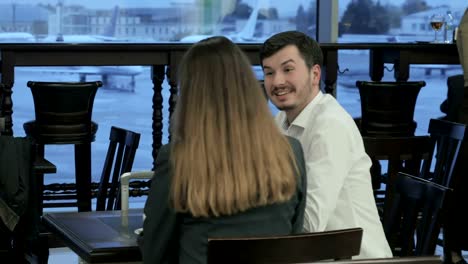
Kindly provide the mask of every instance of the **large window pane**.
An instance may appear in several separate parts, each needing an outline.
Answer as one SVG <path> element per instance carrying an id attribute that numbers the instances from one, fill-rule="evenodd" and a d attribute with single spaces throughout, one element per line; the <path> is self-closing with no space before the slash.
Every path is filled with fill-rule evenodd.
<path id="1" fill-rule="evenodd" d="M 211 35 L 225 35 L 239 43 L 251 43 L 262 42 L 272 34 L 287 30 L 299 30 L 315 37 L 316 0 L 293 0 L 289 1 L 275 0 L 200 0 L 146 1 L 122 0 L 118 1 L 74 0 L 9 0 L 0 2 L 0 42 L 9 43 L 31 42 L 42 43 L 69 42 L 78 43 L 144 42 L 160 43 L 171 42 L 195 42 Z M 96 96 L 93 113 L 93 120 L 99 124 L 96 140 L 92 145 L 92 169 L 93 181 L 98 181 L 107 149 L 110 126 L 117 126 L 133 130 L 142 134 L 140 145 L 135 158 L 134 170 L 146 170 L 152 167 L 152 117 L 151 98 L 153 93 L 149 67 L 93 67 L 81 66 L 77 67 L 22 67 L 15 70 L 13 129 L 16 136 L 24 136 L 23 123 L 35 118 L 31 93 L 26 86 L 26 81 L 54 81 L 105 80 L 104 88 L 100 88 Z M 58 166 L 57 175 L 46 175 L 45 179 L 46 183 L 74 182 L 73 146 L 46 146 L 46 157 Z M 163 87 L 164 105 L 164 128 L 163 143 L 168 141 L 168 109 L 169 87 L 165 82 Z M 116 74 L 125 71 L 129 73 L 135 73 L 133 82 L 130 74 Z M 259 79 L 264 77 L 258 68 L 256 72 Z M 272 106 L 272 113 L 277 110 Z"/>
<path id="2" fill-rule="evenodd" d="M 401 42 L 434 41 L 434 32 L 429 24 L 431 15 L 435 13 L 440 13 L 446 15 L 449 11 L 453 17 L 453 27 L 457 25 L 468 3 L 464 0 L 456 0 L 443 2 L 437 1 L 402 0 L 388 1 L 364 0 L 339 0 L 339 31 L 338 42 L 342 43 L 357 42 Z M 427 134 L 428 123 L 430 118 L 437 118 L 444 115 L 440 110 L 439 106 L 445 100 L 447 92 L 447 76 L 461 74 L 461 67 L 457 65 L 412 65 L 410 71 L 410 81 L 426 81 L 427 85 L 420 91 L 415 111 L 415 119 L 418 124 L 416 134 Z M 369 52 L 356 50 L 348 51 L 339 51 L 339 63 L 341 71 L 348 70 L 344 73 L 339 75 L 337 85 L 338 99 L 350 113 L 354 117 L 360 117 L 360 107 L 359 92 L 354 83 L 358 80 L 370 80 L 369 73 Z M 387 64 L 383 80 L 393 81 L 393 66 Z M 443 40 L 444 32 L 443 27 L 439 33 L 439 40 Z M 447 36 L 449 41 L 451 36 L 450 28 Z"/>
<path id="3" fill-rule="evenodd" d="M 22 0 L 0 3 L 0 42 L 27 42 L 31 41 L 44 42 L 106 42 L 110 41 L 141 42 L 166 42 L 171 41 L 194 42 L 213 35 L 225 35 L 237 42 L 261 42 L 269 36 L 280 31 L 291 30 L 299 30 L 315 36 L 316 6 L 316 0 L 294 0 L 290 1 L 272 0 L 227 0 L 223 1 L 213 0 L 132 1 L 128 0 L 115 1 L 65 0 Z"/>

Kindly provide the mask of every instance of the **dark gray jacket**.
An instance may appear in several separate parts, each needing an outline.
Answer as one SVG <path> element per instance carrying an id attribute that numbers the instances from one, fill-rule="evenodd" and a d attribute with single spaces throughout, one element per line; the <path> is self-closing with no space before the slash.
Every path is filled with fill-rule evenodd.
<path id="1" fill-rule="evenodd" d="M 297 178 L 297 191 L 289 201 L 283 203 L 264 206 L 250 209 L 244 212 L 229 216 L 206 218 L 196 218 L 188 214 L 178 214 L 169 206 L 169 195 L 171 172 L 169 158 L 169 149 L 167 145 L 162 147 L 157 158 L 155 174 L 144 210 L 147 217 L 144 223 L 144 233 L 142 247 L 143 263 L 207 263 L 207 242 L 209 237 L 231 237 L 254 236 L 284 235 L 301 233 L 303 229 L 303 221 L 306 198 L 306 174 L 302 148 L 298 140 L 289 138 L 296 160 L 299 171 Z"/>

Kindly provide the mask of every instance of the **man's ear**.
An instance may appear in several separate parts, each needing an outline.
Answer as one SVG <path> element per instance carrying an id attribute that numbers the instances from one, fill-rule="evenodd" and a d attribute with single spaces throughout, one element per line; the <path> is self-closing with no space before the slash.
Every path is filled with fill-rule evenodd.
<path id="1" fill-rule="evenodd" d="M 318 82 L 319 80 L 320 82 L 321 74 L 321 68 L 318 64 L 314 64 L 311 68 L 310 72 L 313 77 L 313 80 Z"/>

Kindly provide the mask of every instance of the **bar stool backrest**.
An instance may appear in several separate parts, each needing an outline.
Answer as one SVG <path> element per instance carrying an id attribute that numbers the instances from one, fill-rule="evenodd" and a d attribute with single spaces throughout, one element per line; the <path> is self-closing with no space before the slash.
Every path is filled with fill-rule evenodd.
<path id="1" fill-rule="evenodd" d="M 360 127 L 362 135 L 379 136 L 379 135 L 388 136 L 409 136 L 414 135 L 416 124 L 413 119 L 416 102 L 420 89 L 426 85 L 424 81 L 414 82 L 379 82 L 357 81 L 355 85 L 359 88 L 361 103 L 361 111 L 362 117 Z"/>
<path id="2" fill-rule="evenodd" d="M 24 128 L 33 131 L 26 131 L 27 134 L 33 134 L 35 138 L 39 142 L 44 144 L 51 143 L 57 144 L 64 143 L 68 144 L 76 142 L 93 141 L 92 134 L 92 126 L 91 121 L 94 99 L 98 88 L 102 86 L 102 82 L 98 81 L 94 82 L 36 82 L 30 81 L 26 84 L 31 90 L 33 96 L 35 109 L 35 122 L 29 125 Z"/>

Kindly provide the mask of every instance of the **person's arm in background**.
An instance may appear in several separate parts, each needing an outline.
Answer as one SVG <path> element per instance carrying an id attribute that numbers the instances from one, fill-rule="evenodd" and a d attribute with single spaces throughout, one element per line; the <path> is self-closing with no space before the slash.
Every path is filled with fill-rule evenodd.
<path id="1" fill-rule="evenodd" d="M 155 168 L 155 174 L 152 181 L 149 193 L 144 210 L 146 217 L 144 221 L 142 254 L 143 256 L 143 263 L 178 263 L 178 252 L 177 243 L 179 238 L 177 234 L 177 215 L 170 206 L 169 198 L 170 190 L 170 168 L 169 153 L 170 147 L 166 145 L 160 149 L 156 162 Z"/>
<path id="2" fill-rule="evenodd" d="M 464 13 L 461 20 L 458 28 L 456 44 L 457 45 L 460 61 L 460 63 L 463 69 L 464 77 L 464 86 L 468 88 L 468 32 L 468 8 L 467 8 Z"/>

